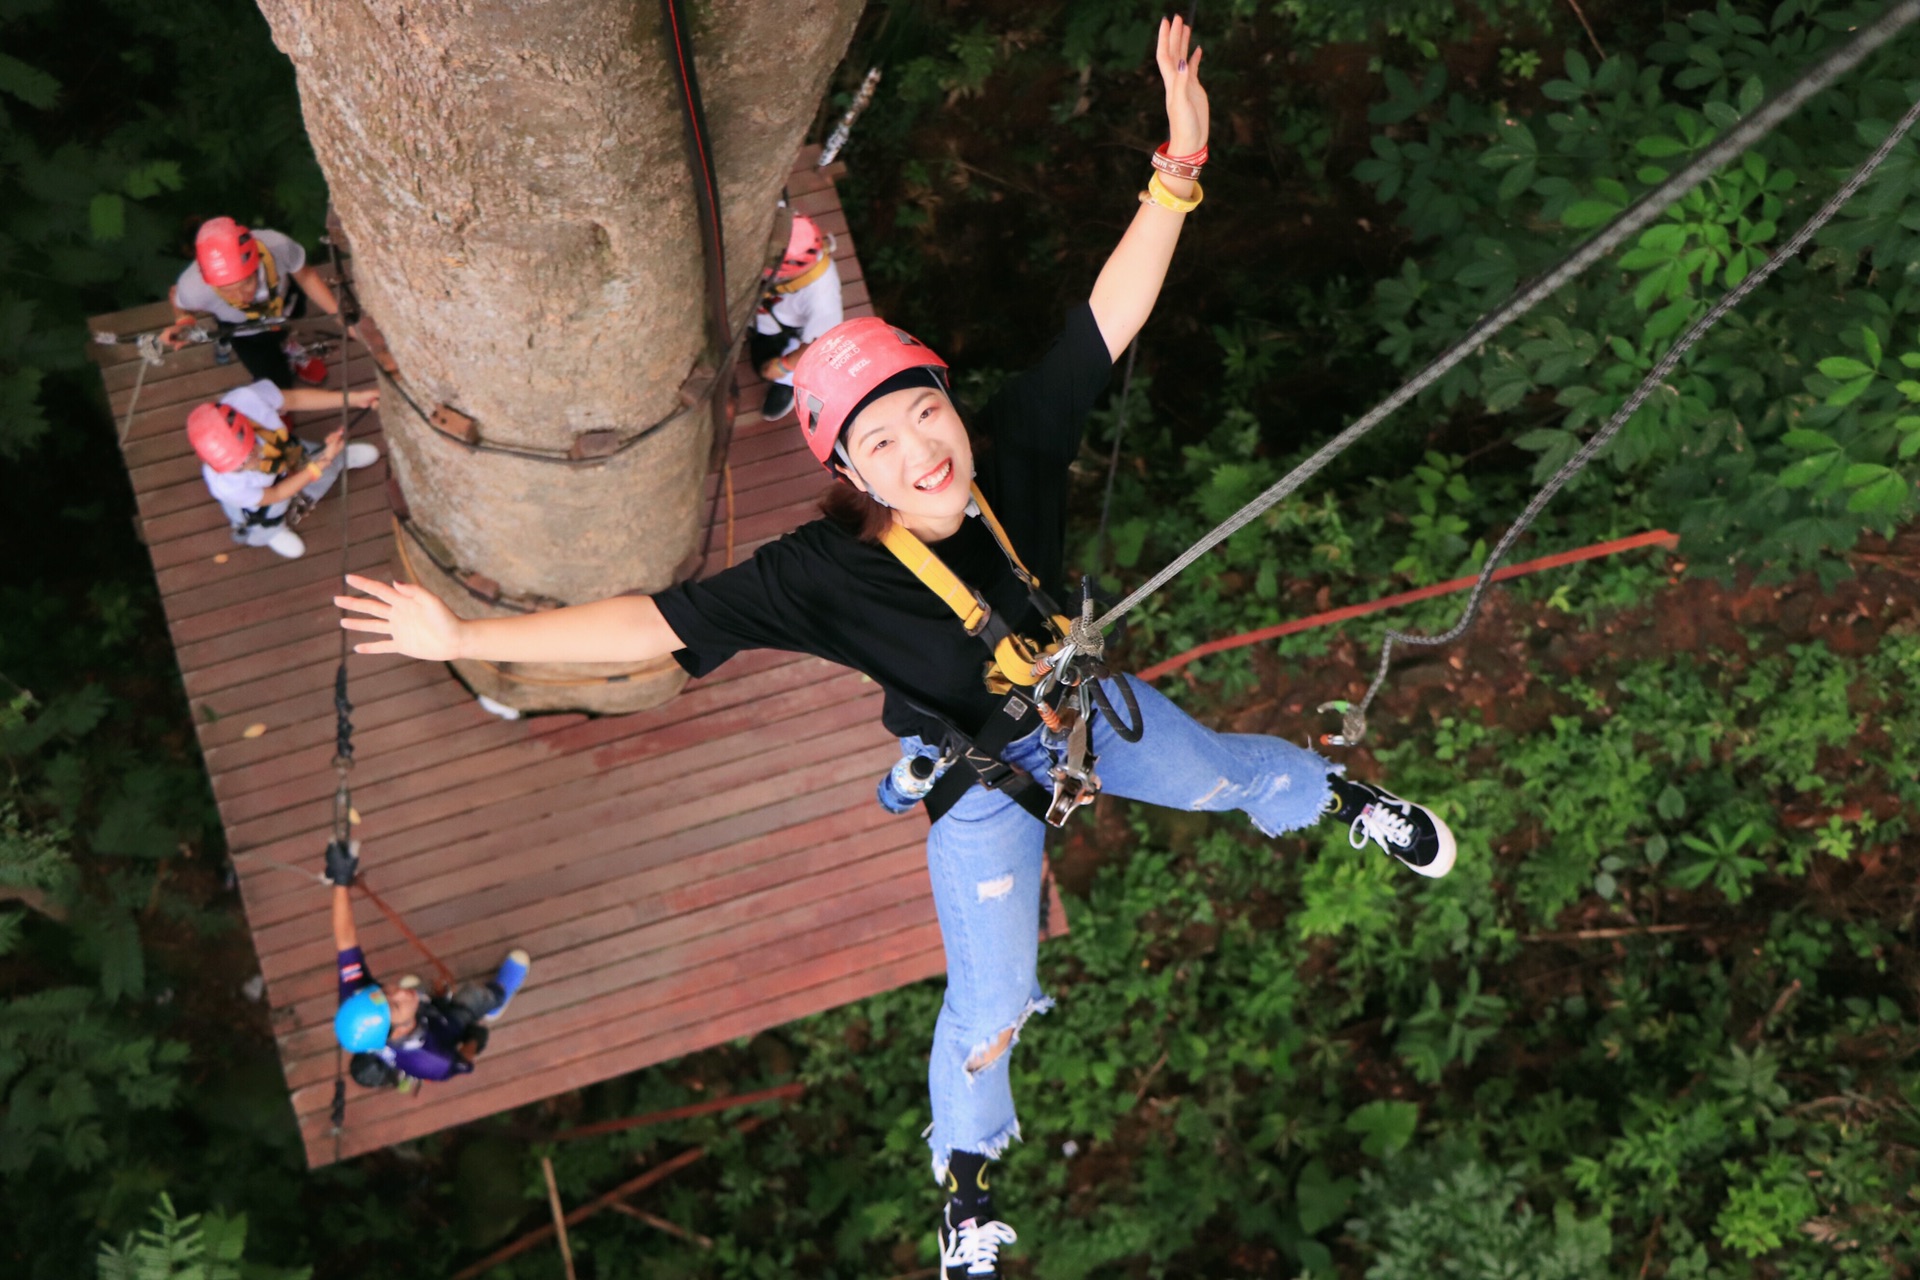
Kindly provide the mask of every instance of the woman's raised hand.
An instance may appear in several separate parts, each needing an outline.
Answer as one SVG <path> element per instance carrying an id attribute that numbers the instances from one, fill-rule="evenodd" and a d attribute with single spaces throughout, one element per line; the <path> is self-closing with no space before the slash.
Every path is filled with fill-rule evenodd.
<path id="1" fill-rule="evenodd" d="M 333 602 L 343 611 L 367 616 L 341 618 L 342 629 L 374 633 L 385 639 L 354 645 L 354 652 L 365 654 L 397 653 L 421 660 L 448 661 L 460 656 L 462 623 L 436 596 L 415 584 L 383 583 L 352 574 L 346 577 L 347 585 L 365 595 L 336 595 Z"/>
<path id="2" fill-rule="evenodd" d="M 1162 18 L 1159 28 L 1156 57 L 1166 91 L 1166 105 L 1169 122 L 1169 152 L 1175 156 L 1193 154 L 1206 146 L 1209 134 L 1209 104 L 1198 74 L 1204 50 L 1191 47 L 1192 30 L 1181 17 Z"/>

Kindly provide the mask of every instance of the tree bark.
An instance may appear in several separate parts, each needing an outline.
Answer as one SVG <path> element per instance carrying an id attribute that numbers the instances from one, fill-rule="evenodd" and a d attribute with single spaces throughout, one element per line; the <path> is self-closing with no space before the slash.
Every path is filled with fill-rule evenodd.
<path id="1" fill-rule="evenodd" d="M 354 251 L 354 283 L 399 365 L 399 382 L 420 412 L 384 380 L 381 418 L 410 519 L 423 538 L 396 535 L 418 579 L 465 617 L 503 613 L 432 562 L 520 604 L 575 603 L 669 586 L 700 538 L 712 422 L 704 406 L 683 403 L 714 372 L 705 323 L 703 257 L 670 45 L 654 0 L 258 0 L 279 47 L 294 61 L 309 135 Z M 695 12 L 692 39 L 717 168 L 734 329 L 749 321 L 782 182 L 861 8 L 860 0 L 709 0 Z M 631 710 L 665 700 L 684 680 L 671 660 L 607 684 L 608 669 L 459 667 L 472 686 L 521 709 Z M 569 464 L 556 461 L 591 432 L 625 440 L 652 426 L 645 438 L 610 459 Z M 483 449 L 460 443 L 422 419 L 444 404 L 470 419 Z"/>

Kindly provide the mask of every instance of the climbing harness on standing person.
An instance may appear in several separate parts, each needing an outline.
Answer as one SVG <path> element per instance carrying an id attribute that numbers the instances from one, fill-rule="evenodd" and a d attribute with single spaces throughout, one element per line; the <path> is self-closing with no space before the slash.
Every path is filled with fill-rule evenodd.
<path id="1" fill-rule="evenodd" d="M 1076 624 L 1061 653 L 1068 664 L 1087 652 L 1098 652 L 1102 632 L 1213 548 L 1288 497 L 1392 413 L 1432 385 L 1491 338 L 1638 233 L 1707 178 L 1757 144 L 1802 105 L 1920 17 L 1920 0 L 1901 0 L 1778 93 L 1766 100 L 1667 181 L 1648 191 L 1555 266 L 1522 288 L 1390 395 L 1285 476 L 1206 534 L 1098 619 Z M 1458 637 L 1471 623 L 1485 589 L 1507 551 L 1554 495 L 1600 452 L 1683 354 L 1758 284 L 1795 253 L 1846 203 L 1920 118 L 1918 102 L 1885 141 L 1787 245 L 1713 306 L 1674 346 L 1603 431 L 1596 434 L 1542 490 L 1488 558 L 1461 622 L 1441 636 L 1419 637 L 1390 632 L 1375 680 L 1360 703 L 1345 709 L 1342 733 L 1328 740 L 1334 745 L 1354 745 L 1365 735 L 1365 713 L 1383 683 L 1393 642 L 1439 645 Z"/>
<path id="2" fill-rule="evenodd" d="M 1043 649 L 996 613 L 979 590 L 961 579 L 903 523 L 894 519 L 879 535 L 880 545 L 954 613 L 969 636 L 979 639 L 989 655 L 985 686 L 1004 702 L 979 733 L 968 735 L 948 718 L 926 707 L 916 708 L 946 727 L 938 776 L 924 796 L 929 815 L 936 821 L 977 781 L 1004 794 L 1051 825 L 1061 826 L 1075 809 L 1092 801 L 1099 788 L 1091 730 L 1095 711 L 1105 712 L 1124 741 L 1138 741 L 1145 725 L 1126 676 L 1106 669 L 1101 635 L 1085 636 L 1094 612 L 1090 580 L 1085 578 L 1079 618 L 1069 620 L 1025 565 L 979 487 L 970 482 L 966 516 L 980 519 L 1054 641 Z M 795 411 L 811 454 L 832 475 L 837 464 L 856 480 L 860 475 L 841 436 L 845 427 L 873 397 L 902 376 L 918 375 L 947 392 L 947 363 L 918 339 L 879 318 L 865 317 L 843 323 L 810 347 L 795 375 Z M 1000 759 L 1008 746 L 1035 727 L 1036 719 L 1062 754 L 1049 793 L 1027 772 Z M 1100 680 L 1113 679 L 1131 713 L 1128 721 L 1117 718 Z M 1060 658 L 1077 634 L 1082 637 L 1074 663 Z"/>

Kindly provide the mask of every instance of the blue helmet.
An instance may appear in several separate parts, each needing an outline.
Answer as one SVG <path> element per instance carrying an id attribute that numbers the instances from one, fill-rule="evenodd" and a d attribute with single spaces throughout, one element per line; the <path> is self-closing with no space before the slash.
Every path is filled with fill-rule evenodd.
<path id="1" fill-rule="evenodd" d="M 336 1037 L 344 1049 L 354 1053 L 375 1051 L 385 1045 L 392 1025 L 392 1017 L 386 993 L 377 987 L 370 987 L 358 991 L 341 1004 L 334 1021 Z"/>

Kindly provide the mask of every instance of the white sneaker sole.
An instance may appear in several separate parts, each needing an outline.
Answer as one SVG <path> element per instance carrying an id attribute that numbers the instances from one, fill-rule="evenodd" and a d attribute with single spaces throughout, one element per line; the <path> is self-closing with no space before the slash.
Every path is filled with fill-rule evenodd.
<path id="1" fill-rule="evenodd" d="M 1415 807 L 1425 814 L 1434 825 L 1438 836 L 1439 849 L 1434 859 L 1424 866 L 1418 866 L 1395 857 L 1417 874 L 1434 879 L 1445 877 L 1453 868 L 1456 862 L 1457 850 L 1455 838 L 1448 825 L 1429 809 L 1416 803 Z"/>

